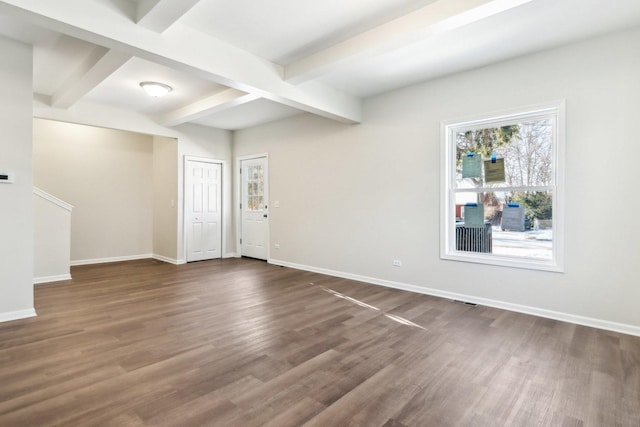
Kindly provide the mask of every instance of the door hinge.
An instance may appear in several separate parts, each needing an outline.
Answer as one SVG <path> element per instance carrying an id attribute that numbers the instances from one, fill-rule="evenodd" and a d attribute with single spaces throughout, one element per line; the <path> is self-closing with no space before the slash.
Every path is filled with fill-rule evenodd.
<path id="1" fill-rule="evenodd" d="M 240 203 L 240 209 L 242 209 L 242 203 Z"/>
<path id="2" fill-rule="evenodd" d="M 240 238 L 240 244 L 242 244 L 242 238 Z"/>
<path id="3" fill-rule="evenodd" d="M 240 172 L 238 173 L 242 174 L 242 168 L 240 168 Z"/>

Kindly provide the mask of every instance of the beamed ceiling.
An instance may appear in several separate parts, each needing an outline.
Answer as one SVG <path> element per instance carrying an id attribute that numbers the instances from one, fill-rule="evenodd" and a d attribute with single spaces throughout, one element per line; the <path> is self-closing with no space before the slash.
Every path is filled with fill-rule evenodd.
<path id="1" fill-rule="evenodd" d="M 101 106 L 146 117 L 167 128 L 189 122 L 223 129 L 236 130 L 305 112 L 348 123 L 361 121 L 363 99 L 383 92 L 557 46 L 640 25 L 640 0 L 217 0 L 0 0 L 0 35 L 34 45 L 34 100 L 43 116 L 72 117 L 78 109 Z M 138 85 L 147 79 L 172 85 L 173 91 L 165 98 L 149 98 Z"/>

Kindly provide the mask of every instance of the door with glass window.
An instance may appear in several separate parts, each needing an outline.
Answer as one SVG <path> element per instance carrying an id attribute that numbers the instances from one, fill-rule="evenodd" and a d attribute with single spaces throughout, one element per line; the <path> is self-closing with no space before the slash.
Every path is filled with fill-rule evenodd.
<path id="1" fill-rule="evenodd" d="M 242 256 L 266 260 L 268 256 L 268 229 L 269 223 L 268 206 L 267 157 L 260 157 L 241 161 L 241 238 L 240 243 Z"/>

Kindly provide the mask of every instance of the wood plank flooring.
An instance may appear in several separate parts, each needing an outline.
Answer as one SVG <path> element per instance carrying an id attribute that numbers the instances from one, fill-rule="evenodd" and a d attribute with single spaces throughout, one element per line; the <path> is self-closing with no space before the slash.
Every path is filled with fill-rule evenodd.
<path id="1" fill-rule="evenodd" d="M 385 426 L 640 426 L 640 338 L 484 307 L 471 307 L 436 298 L 295 270 L 246 259 L 227 259 L 175 266 L 151 260 L 77 267 L 72 269 L 73 281 L 36 286 L 36 307 L 39 317 L 0 324 L 0 426 Z"/>

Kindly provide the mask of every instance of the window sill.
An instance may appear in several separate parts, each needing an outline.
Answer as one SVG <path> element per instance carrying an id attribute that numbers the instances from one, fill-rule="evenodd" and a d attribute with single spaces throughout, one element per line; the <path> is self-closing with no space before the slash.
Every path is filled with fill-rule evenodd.
<path id="1" fill-rule="evenodd" d="M 503 256 L 478 254 L 466 252 L 456 252 L 452 253 L 447 253 L 440 256 L 441 259 L 453 261 L 474 263 L 504 267 L 545 271 L 560 273 L 564 273 L 564 268 L 561 264 L 554 260 L 542 260 L 530 258 L 518 258 Z"/>

